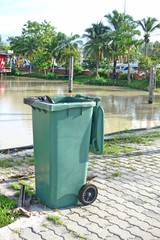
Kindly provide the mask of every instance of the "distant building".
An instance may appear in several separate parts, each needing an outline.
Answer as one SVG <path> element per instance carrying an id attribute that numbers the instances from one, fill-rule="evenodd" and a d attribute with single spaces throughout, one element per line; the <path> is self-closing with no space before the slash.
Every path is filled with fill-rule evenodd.
<path id="1" fill-rule="evenodd" d="M 11 64 L 12 66 L 11 58 L 13 54 L 13 51 L 9 50 L 5 51 L 0 49 L 0 73 L 12 72 L 11 71 Z"/>

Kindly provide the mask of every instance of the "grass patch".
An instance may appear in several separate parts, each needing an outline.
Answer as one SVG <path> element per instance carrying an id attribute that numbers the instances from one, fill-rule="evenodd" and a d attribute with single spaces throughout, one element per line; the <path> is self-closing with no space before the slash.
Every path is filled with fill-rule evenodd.
<path id="1" fill-rule="evenodd" d="M 139 80 L 135 79 L 132 79 L 130 83 L 128 83 L 128 80 L 123 79 L 123 77 L 117 79 L 113 79 L 113 78 L 108 76 L 108 75 L 97 77 L 93 75 L 92 76 L 88 75 L 79 74 L 75 74 L 74 77 L 74 81 L 75 83 L 91 85 L 108 86 L 117 86 L 143 90 L 148 91 L 148 79 L 143 79 Z M 25 71 L 18 71 L 16 75 L 20 75 L 24 77 L 35 78 L 45 79 L 54 81 L 55 80 L 62 80 L 66 82 L 69 80 L 64 79 L 64 75 L 63 74 L 59 74 L 48 72 L 50 73 L 45 74 L 42 72 L 35 72 L 29 73 Z M 158 80 L 156 84 L 157 86 L 155 87 L 159 88 L 159 82 Z"/>
<path id="2" fill-rule="evenodd" d="M 149 132 L 140 134 L 136 133 L 127 133 L 127 130 L 126 133 L 120 134 L 115 135 L 115 138 L 105 141 L 104 146 L 104 154 L 112 154 L 117 155 L 121 153 L 130 154 L 135 150 L 135 147 L 131 146 L 127 146 L 127 144 L 153 144 L 156 138 L 160 138 L 160 132 L 156 131 Z"/>
<path id="3" fill-rule="evenodd" d="M 0 168 L 3 169 L 8 168 L 15 167 L 25 164 L 32 166 L 34 165 L 34 159 L 33 157 L 19 158 L 19 159 L 15 157 L 16 158 L 10 159 L 5 158 L 7 159 L 0 159 Z"/>
<path id="4" fill-rule="evenodd" d="M 24 181 L 25 180 L 20 180 L 17 182 L 12 182 L 10 185 L 10 187 L 14 189 L 15 190 L 17 190 L 17 193 L 14 195 L 18 196 L 19 194 L 19 190 L 21 189 L 21 185 L 24 185 L 25 187 L 25 195 L 28 196 L 34 196 L 35 192 L 35 185 L 33 181 L 31 182 L 30 180 Z"/>
<path id="5" fill-rule="evenodd" d="M 9 160 L 11 159 L 7 160 L 9 159 L 0 159 L 0 168 L 4 169 L 5 168 L 9 168 L 14 166 L 15 165 L 14 160 Z M 18 165 L 18 164 L 17 163 L 17 165 Z"/>
<path id="6" fill-rule="evenodd" d="M 91 162 L 92 164 L 96 164 L 97 162 L 97 160 L 96 159 L 92 159 Z"/>
<path id="7" fill-rule="evenodd" d="M 111 175 L 113 176 L 111 177 L 121 177 L 122 175 L 122 173 L 118 171 L 117 171 Z"/>
<path id="8" fill-rule="evenodd" d="M 131 151 L 132 153 L 134 149 L 133 147 L 121 145 L 123 143 L 119 140 L 110 140 L 104 143 L 104 149 L 103 153 L 106 154 L 112 154 L 117 155 L 121 153 L 130 154 L 131 154 Z"/>
<path id="9" fill-rule="evenodd" d="M 60 217 L 52 215 L 48 215 L 47 218 L 49 221 L 53 221 L 56 225 L 63 225 L 63 223 L 61 219 L 60 218 Z"/>
<path id="10" fill-rule="evenodd" d="M 29 165 L 33 166 L 35 164 L 34 157 L 30 157 L 26 159 Z"/>
<path id="11" fill-rule="evenodd" d="M 5 196 L 1 194 L 0 195 L 0 228 L 5 226 L 15 221 L 19 216 L 19 214 L 17 213 L 12 212 L 11 210 L 15 208 L 16 206 L 16 201 Z"/>

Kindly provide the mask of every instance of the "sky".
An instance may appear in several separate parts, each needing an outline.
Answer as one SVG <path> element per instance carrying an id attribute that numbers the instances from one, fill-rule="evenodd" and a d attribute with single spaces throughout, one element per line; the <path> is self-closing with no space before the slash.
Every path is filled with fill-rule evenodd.
<path id="1" fill-rule="evenodd" d="M 27 23 L 28 20 L 32 21 L 36 21 L 40 23 L 45 20 L 55 27 L 56 32 L 62 32 L 69 36 L 72 34 L 78 34 L 82 35 L 85 31 L 86 28 L 91 27 L 92 23 L 97 23 L 101 21 L 107 25 L 107 21 L 104 16 L 110 13 L 114 10 L 116 10 L 120 13 L 124 12 L 132 16 L 136 20 L 140 20 L 147 17 L 155 17 L 160 22 L 160 13 L 159 8 L 160 0 L 154 0 L 150 1 L 144 0 L 96 0 L 98 1 L 90 0 L 79 0 L 81 1 L 73 0 L 0 0 L 1 5 L 0 10 L 0 34 L 4 43 L 9 36 L 20 36 L 22 31 L 23 25 Z M 152 42 L 156 41 L 160 41 L 160 30 L 153 34 L 150 39 Z"/>

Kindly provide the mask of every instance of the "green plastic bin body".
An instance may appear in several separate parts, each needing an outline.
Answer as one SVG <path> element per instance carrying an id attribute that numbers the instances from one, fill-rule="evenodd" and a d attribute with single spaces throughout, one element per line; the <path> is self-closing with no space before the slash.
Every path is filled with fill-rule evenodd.
<path id="1" fill-rule="evenodd" d="M 88 157 L 90 142 L 92 120 L 93 108 L 95 105 L 94 101 L 69 97 L 53 97 L 54 104 L 33 101 L 31 105 L 32 109 L 33 135 L 35 164 L 36 196 L 46 204 L 49 208 L 61 208 L 71 206 L 76 204 L 78 200 L 78 194 L 80 189 L 86 182 Z"/>

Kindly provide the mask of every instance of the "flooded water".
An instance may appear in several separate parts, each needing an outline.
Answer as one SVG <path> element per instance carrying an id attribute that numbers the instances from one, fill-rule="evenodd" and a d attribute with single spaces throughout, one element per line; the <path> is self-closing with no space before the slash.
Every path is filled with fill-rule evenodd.
<path id="1" fill-rule="evenodd" d="M 105 134 L 129 129 L 146 128 L 160 126 L 160 96 L 158 93 L 154 95 L 154 100 L 153 104 L 148 104 L 148 92 L 117 87 L 80 85 L 74 84 L 72 93 L 68 93 L 68 84 L 60 81 L 47 81 L 34 79 L 20 78 L 8 78 L 0 80 L 0 149 L 13 147 L 24 146 L 33 144 L 32 129 L 32 118 L 31 107 L 23 103 L 23 99 L 26 97 L 35 96 L 42 96 L 46 95 L 51 96 L 73 96 L 77 94 L 80 94 L 92 96 L 100 96 L 105 114 Z"/>

